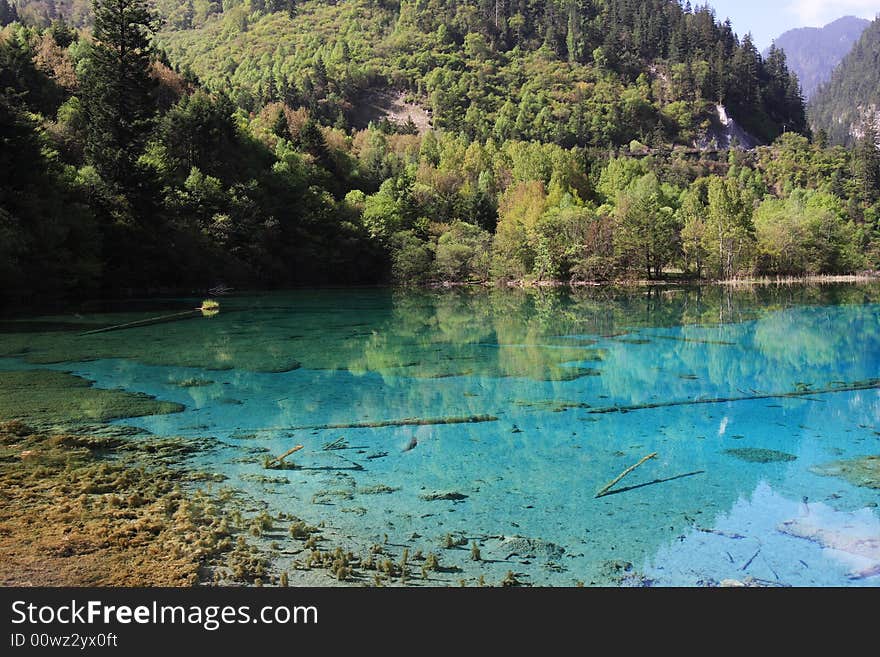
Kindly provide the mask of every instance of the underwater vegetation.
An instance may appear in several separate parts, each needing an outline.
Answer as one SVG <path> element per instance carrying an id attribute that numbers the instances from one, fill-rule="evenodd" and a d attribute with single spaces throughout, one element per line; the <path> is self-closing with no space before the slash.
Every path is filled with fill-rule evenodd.
<path id="1" fill-rule="evenodd" d="M 747 447 L 742 448 L 732 448 L 724 450 L 725 453 L 744 461 L 754 463 L 764 463 L 787 462 L 796 460 L 797 456 L 780 451 L 761 448 Z"/>
<path id="2" fill-rule="evenodd" d="M 856 486 L 861 486 L 873 489 L 880 489 L 880 455 L 873 455 L 835 461 L 811 467 L 810 472 L 825 476 L 833 476 L 841 478 Z"/>
<path id="3" fill-rule="evenodd" d="M 78 422 L 104 422 L 114 419 L 180 412 L 185 409 L 181 404 L 157 400 L 147 395 L 116 390 L 93 388 L 91 382 L 68 373 L 48 370 L 35 369 L 19 371 L 0 371 L 0 418 L 18 418 L 31 423 L 38 422 L 44 425 L 68 424 Z"/>
<path id="4" fill-rule="evenodd" d="M 426 501 L 441 501 L 445 500 L 452 501 L 460 501 L 466 499 L 468 495 L 455 491 L 438 491 L 420 495 L 420 498 Z"/>
<path id="5" fill-rule="evenodd" d="M 37 430 L 19 420 L 0 422 L 0 477 L 3 503 L 0 507 L 0 581 L 1 585 L 54 586 L 191 586 L 201 581 L 207 568 L 242 581 L 251 581 L 265 571 L 265 559 L 241 538 L 234 543 L 229 501 L 221 495 L 183 488 L 192 473 L 181 467 L 169 468 L 162 462 L 161 445 L 134 466 L 134 453 L 140 451 L 134 441 L 120 459 L 107 459 L 107 450 L 119 448 L 122 438 L 111 434 L 90 437 Z"/>
<path id="6" fill-rule="evenodd" d="M 0 406 L 27 428 L 0 456 L 1 485 L 11 471 L 70 460 L 78 468 L 110 464 L 112 478 L 89 469 L 69 479 L 51 472 L 45 482 L 52 505 L 88 500 L 75 510 L 95 526 L 95 535 L 70 549 L 64 559 L 84 559 L 97 550 L 128 550 L 127 542 L 98 542 L 110 510 L 137 524 L 144 513 L 160 536 L 165 525 L 184 532 L 191 543 L 139 549 L 153 555 L 200 548 L 175 582 L 340 586 L 573 585 L 702 585 L 751 575 L 793 584 L 846 583 L 825 556 L 805 554 L 825 544 L 775 530 L 788 516 L 758 522 L 805 497 L 871 506 L 878 457 L 852 457 L 877 453 L 877 349 L 880 306 L 798 307 L 797 291 L 778 295 L 771 313 L 742 301 L 720 305 L 672 287 L 620 299 L 536 293 L 396 295 L 386 303 L 364 291 L 333 299 L 299 294 L 232 297 L 218 317 L 84 336 L 64 327 L 25 335 L 8 325 L 0 351 L 15 359 L 0 359 Z M 21 519 L 50 517 L 32 488 L 3 488 L 0 498 L 32 557 L 50 555 L 49 532 Z M 187 502 L 166 501 L 172 516 L 161 518 L 156 507 L 166 493 L 151 487 L 151 476 L 172 480 Z M 767 537 L 765 553 L 716 550 L 718 542 Z M 764 484 L 780 494 L 748 516 L 738 508 Z M 84 321 L 79 330 L 138 318 L 106 316 Z M 64 516 L 61 532 L 93 531 Z M 44 361 L 79 374 L 43 369 L 18 371 Z M 127 415 L 138 428 L 98 424 Z M 303 367 L 296 372 L 269 373 L 290 364 L 294 355 Z M 849 478 L 860 490 L 818 475 Z M 66 484 L 74 499 L 53 496 Z M 118 474 L 145 468 L 144 477 Z M 68 365 L 62 357 L 92 359 Z M 83 344 L 99 345 L 90 357 Z M 102 567 L 97 558 L 82 571 Z M 124 505 L 106 507 L 117 495 Z"/>
<path id="7" fill-rule="evenodd" d="M 210 379 L 195 377 L 187 378 L 169 382 L 175 385 L 184 388 L 208 386 L 212 385 L 216 382 Z"/>

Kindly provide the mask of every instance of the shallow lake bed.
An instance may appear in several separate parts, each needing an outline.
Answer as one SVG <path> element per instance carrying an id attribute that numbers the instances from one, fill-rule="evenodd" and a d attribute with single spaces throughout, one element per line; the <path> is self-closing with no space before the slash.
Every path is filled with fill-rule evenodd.
<path id="1" fill-rule="evenodd" d="M 220 315 L 88 335 L 86 330 L 148 318 L 143 312 L 29 318 L 17 332 L 13 321 L 2 322 L 0 371 L 58 370 L 94 381 L 94 387 L 153 397 L 168 413 L 113 420 L 161 436 L 187 436 L 214 440 L 214 449 L 188 456 L 190 464 L 224 477 L 224 484 L 264 503 L 271 514 L 291 514 L 356 546 L 384 545 L 398 552 L 437 554 L 443 576 L 430 575 L 428 583 L 501 583 L 511 571 L 519 582 L 534 585 L 636 585 L 695 586 L 729 581 L 798 586 L 880 586 L 880 496 L 869 475 L 880 448 L 880 286 L 872 284 L 742 289 L 392 291 L 384 289 L 280 292 L 220 298 Z M 596 493 L 627 468 L 655 453 L 598 498 Z M 278 553 L 276 570 L 290 570 L 299 552 Z M 303 448 L 279 462 L 270 460 L 301 444 Z"/>

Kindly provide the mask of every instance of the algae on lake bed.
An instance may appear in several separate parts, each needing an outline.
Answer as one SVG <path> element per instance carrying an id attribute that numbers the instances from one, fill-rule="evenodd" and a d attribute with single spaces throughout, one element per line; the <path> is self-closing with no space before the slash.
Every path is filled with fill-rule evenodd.
<path id="1" fill-rule="evenodd" d="M 0 418 L 17 418 L 27 422 L 43 425 L 66 424 L 81 422 L 104 422 L 115 419 L 179 412 L 185 409 L 181 404 L 159 400 L 147 395 L 116 390 L 109 390 L 92 387 L 91 382 L 68 373 L 41 369 L 16 371 L 0 371 Z"/>
<path id="2" fill-rule="evenodd" d="M 179 484 L 192 474 L 178 467 L 171 469 L 150 461 L 109 460 L 93 450 L 112 444 L 113 440 L 69 440 L 62 434 L 36 430 L 19 421 L 0 422 L 0 540 L 0 584 L 36 586 L 192 586 L 204 578 L 206 567 L 237 574 L 239 580 L 249 580 L 266 573 L 260 557 L 246 543 L 232 543 L 232 523 L 228 500 L 200 491 L 184 493 Z"/>
<path id="3" fill-rule="evenodd" d="M 835 476 L 843 479 L 854 485 L 875 489 L 880 489 L 880 455 L 873 455 L 835 461 L 811 467 L 810 471 L 816 474 L 824 476 Z"/>
<path id="4" fill-rule="evenodd" d="M 725 453 L 741 460 L 752 463 L 764 463 L 787 462 L 796 460 L 797 456 L 780 451 L 761 448 L 747 447 L 742 448 L 733 448 L 724 450 Z"/>
<path id="5" fill-rule="evenodd" d="M 290 532 L 286 555 L 309 553 L 306 559 L 286 557 L 288 571 L 278 571 L 269 557 L 279 557 L 278 533 L 273 533 L 279 521 L 302 522 L 285 512 L 272 517 L 264 509 L 254 516 L 254 500 L 230 489 L 200 490 L 194 486 L 212 475 L 182 466 L 181 459 L 213 446 L 204 439 L 148 436 L 127 426 L 79 424 L 61 431 L 34 428 L 20 420 L 0 421 L 0 566 L 0 586 L 190 586 L 201 584 L 353 585 L 371 583 L 366 569 L 375 568 L 374 580 L 389 586 L 391 574 L 397 577 L 396 585 L 406 585 L 407 570 L 381 569 L 379 564 L 336 547 L 325 552 L 316 549 L 319 528 Z M 343 491 L 328 491 L 328 495 L 351 495 Z"/>

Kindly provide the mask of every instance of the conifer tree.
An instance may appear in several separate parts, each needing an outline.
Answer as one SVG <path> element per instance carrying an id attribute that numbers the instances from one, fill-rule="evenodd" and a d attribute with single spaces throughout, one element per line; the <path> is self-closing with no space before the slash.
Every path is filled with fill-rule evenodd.
<path id="1" fill-rule="evenodd" d="M 83 83 L 83 103 L 88 123 L 85 153 L 89 162 L 95 166 L 104 179 L 126 189 L 132 189 L 136 184 L 136 161 L 142 151 L 155 114 L 154 83 L 149 74 L 152 52 L 151 37 L 155 27 L 155 18 L 145 0 L 94 0 L 94 42 Z"/>
<path id="2" fill-rule="evenodd" d="M 878 150 L 878 137 L 873 118 L 868 116 L 863 122 L 861 134 L 853 153 L 853 171 L 858 197 L 865 205 L 869 205 L 880 199 L 880 150 Z"/>
<path id="3" fill-rule="evenodd" d="M 14 22 L 18 21 L 18 17 L 15 5 L 10 4 L 7 0 L 0 0 L 0 26 L 4 26 Z"/>

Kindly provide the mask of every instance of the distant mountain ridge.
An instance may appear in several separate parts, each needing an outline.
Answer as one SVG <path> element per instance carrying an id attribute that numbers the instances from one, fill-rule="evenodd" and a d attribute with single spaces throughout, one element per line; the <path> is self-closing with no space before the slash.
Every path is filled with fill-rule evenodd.
<path id="1" fill-rule="evenodd" d="M 862 134 L 863 125 L 866 119 L 873 119 L 876 127 L 880 120 L 880 55 L 880 17 L 869 25 L 851 51 L 833 72 L 830 80 L 819 88 L 809 104 L 809 118 L 813 131 L 824 130 L 833 143 L 850 144 Z"/>
<path id="2" fill-rule="evenodd" d="M 789 68 L 797 75 L 801 85 L 804 98 L 809 101 L 820 85 L 828 81 L 834 69 L 849 52 L 871 21 L 852 16 L 844 16 L 820 28 L 812 27 L 797 28 L 787 31 L 774 40 L 775 47 L 784 50 Z"/>

